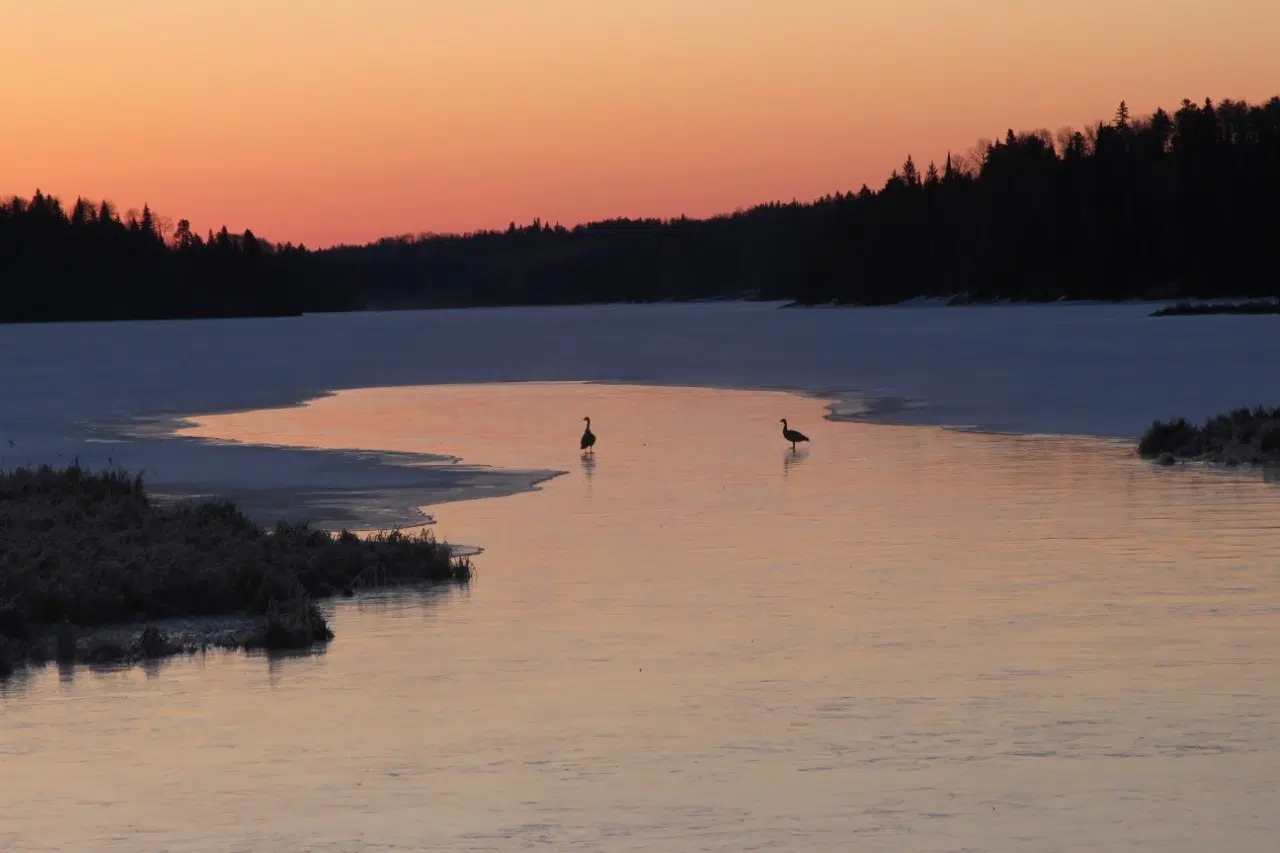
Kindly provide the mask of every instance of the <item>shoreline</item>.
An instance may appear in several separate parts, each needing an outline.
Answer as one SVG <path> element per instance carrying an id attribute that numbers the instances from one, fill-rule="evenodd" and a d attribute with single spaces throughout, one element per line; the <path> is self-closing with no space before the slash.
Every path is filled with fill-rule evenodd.
<path id="1" fill-rule="evenodd" d="M 1229 315 L 1242 316 L 1260 316 L 1280 314 L 1280 302 L 1276 299 L 1253 299 L 1249 300 L 1180 301 L 1175 304 L 1154 311 L 1148 316 L 1155 317 Z"/>
<path id="2" fill-rule="evenodd" d="M 473 548 L 454 548 L 424 528 L 408 536 L 397 529 L 359 536 L 346 530 L 337 535 L 302 523 L 279 522 L 271 529 L 257 524 L 225 498 L 164 504 L 146 492 L 141 478 L 119 470 L 95 472 L 74 464 L 66 468 L 15 469 L 0 474 L 0 679 L 26 666 L 50 662 L 97 664 L 155 659 L 215 649 L 304 649 L 328 642 L 334 635 L 316 602 L 368 590 L 421 586 L 465 586 L 471 581 Z"/>
<path id="3" fill-rule="evenodd" d="M 1127 454 L 1144 458 L 1138 452 L 1139 436 L 1030 429 L 1019 424 L 965 423 L 948 422 L 944 412 L 942 418 L 928 416 L 937 410 L 927 401 L 888 393 L 833 389 L 815 390 L 779 385 L 759 385 L 605 379 L 582 380 L 532 380 L 527 382 L 435 383 L 419 386 L 371 386 L 365 390 L 443 387 L 453 385 L 483 386 L 488 385 L 555 385 L 664 387 L 715 391 L 780 393 L 822 402 L 824 406 L 823 419 L 836 423 L 859 423 L 878 426 L 926 427 L 969 434 L 1026 440 L 1048 440 L 1085 442 L 1110 450 L 1125 450 Z M 531 482 L 528 488 L 501 493 L 459 495 L 448 491 L 431 495 L 423 501 L 424 505 L 438 505 L 490 497 L 502 497 L 538 490 L 542 484 L 570 473 L 559 469 Z M 345 454 L 348 450 L 310 448 L 305 445 L 289 445 L 282 448 L 306 449 L 321 453 Z M 330 392 L 313 398 L 319 400 L 337 396 L 342 392 Z M 191 415 L 182 420 L 191 424 L 200 415 Z M 299 409 L 312 401 L 288 406 Z M 1209 464 L 1221 464 L 1221 460 L 1206 459 Z M 215 438 L 200 438 L 199 441 L 220 441 Z M 458 455 L 448 454 L 449 458 L 462 459 Z M 1237 467 L 1229 462 L 1222 467 Z M 488 470 L 505 470 L 483 466 Z"/>
<path id="4" fill-rule="evenodd" d="M 1166 422 L 1154 421 L 1139 441 L 1137 452 L 1143 459 L 1152 459 L 1165 467 L 1184 462 L 1200 462 L 1219 467 L 1236 468 L 1246 465 L 1256 469 L 1280 467 L 1280 408 L 1256 407 L 1240 408 L 1206 417 L 1201 425 L 1194 424 L 1181 417 Z"/>
<path id="5" fill-rule="evenodd" d="M 420 507 L 533 492 L 569 471 L 499 468 L 467 461 L 449 452 L 410 452 L 344 448 L 323 449 L 301 444 L 254 443 L 179 434 L 205 417 L 275 409 L 295 409 L 351 391 L 390 388 L 401 389 L 455 385 L 560 384 L 694 388 L 721 391 L 786 393 L 825 403 L 824 418 L 830 422 L 937 428 L 982 435 L 1084 439 L 1136 447 L 1141 437 L 1102 430 L 1038 429 L 1032 424 L 971 422 L 924 399 L 881 390 L 838 388 L 815 389 L 780 383 L 709 382 L 606 378 L 509 381 L 400 383 L 300 392 L 285 403 L 267 406 L 221 405 L 193 412 L 128 416 L 94 427 L 119 439 L 190 443 L 195 447 L 249 450 L 267 454 L 306 454 L 313 458 L 341 459 L 367 471 L 372 468 L 394 471 L 396 475 L 421 474 L 421 481 L 410 485 L 349 482 L 318 488 L 298 486 L 269 489 L 226 483 L 156 483 L 155 493 L 183 499 L 205 493 L 229 495 L 261 519 L 271 515 L 304 516 L 329 530 L 349 525 L 364 529 L 423 526 L 435 523 Z M 447 479 L 431 482 L 431 475 L 441 475 Z M 1028 304 L 1017 308 L 1046 307 Z"/>
<path id="6" fill-rule="evenodd" d="M 46 629 L 27 643 L 20 658 L 16 649 L 10 649 L 9 672 L 16 675 L 23 668 L 40 668 L 52 663 L 83 665 L 133 665 L 146 661 L 193 655 L 211 651 L 247 651 L 253 648 L 253 637 L 262 631 L 262 622 L 246 613 L 215 616 L 172 617 L 165 619 L 128 622 L 77 629 L 70 636 L 56 629 Z M 6 662 L 0 660 L 0 680 L 5 677 Z"/>
<path id="7" fill-rule="evenodd" d="M 161 423 L 175 430 L 193 427 L 203 417 L 265 410 L 240 407 L 223 407 L 213 411 L 148 417 L 154 440 L 187 441 L 206 446 L 253 448 L 267 452 L 301 452 L 325 456 L 384 460 L 398 468 L 460 473 L 477 471 L 491 477 L 521 478 L 492 490 L 453 482 L 402 488 L 390 486 L 370 487 L 352 483 L 328 487 L 322 494 L 303 488 L 279 489 L 277 505 L 288 503 L 304 516 L 315 517 L 318 504 L 379 494 L 385 502 L 398 504 L 402 511 L 392 519 L 362 529 L 432 525 L 435 519 L 420 507 L 537 492 L 542 485 L 570 472 L 561 469 L 540 471 L 495 468 L 482 462 L 469 463 L 453 453 L 382 451 L 269 443 L 257 444 L 225 439 L 164 433 Z M 841 389 L 814 390 L 775 384 L 709 383 L 606 379 L 579 380 L 532 380 L 525 382 L 432 383 L 420 385 L 392 385 L 324 392 L 271 409 L 295 409 L 351 391 L 380 389 L 431 388 L 452 385 L 582 385 L 668 387 L 716 391 L 781 393 L 824 402 L 824 418 L 830 422 L 941 429 L 971 434 L 1023 438 L 1069 439 L 1136 448 L 1138 436 L 1029 429 L 1016 424 L 962 423 L 943 415 L 928 401 L 885 392 Z M 209 486 L 207 492 L 228 496 L 251 507 L 255 501 L 252 489 L 241 487 Z M 192 492 L 199 488 L 158 486 L 156 493 Z M 358 513 L 352 512 L 339 517 L 340 523 L 359 523 Z M 329 524 L 333 519 L 320 519 L 320 524 Z"/>

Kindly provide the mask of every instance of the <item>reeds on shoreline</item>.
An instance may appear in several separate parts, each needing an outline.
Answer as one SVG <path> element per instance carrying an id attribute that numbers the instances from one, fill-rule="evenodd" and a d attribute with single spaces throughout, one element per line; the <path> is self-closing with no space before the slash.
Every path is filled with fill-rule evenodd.
<path id="1" fill-rule="evenodd" d="M 1142 436 L 1137 451 L 1142 457 L 1158 459 L 1163 464 L 1173 464 L 1180 460 L 1199 460 L 1228 465 L 1280 463 L 1280 408 L 1259 407 L 1241 408 L 1206 419 L 1204 426 L 1195 426 L 1182 417 L 1168 422 L 1155 421 Z"/>
<path id="2" fill-rule="evenodd" d="M 0 678 L 25 662 L 139 660 L 211 647 L 303 648 L 334 636 L 316 602 L 328 597 L 391 585 L 433 583 L 465 584 L 472 578 L 472 564 L 426 530 L 410 535 L 397 530 L 361 537 L 345 530 L 335 534 L 300 523 L 283 523 L 263 530 L 228 500 L 210 500 L 160 506 L 146 494 L 142 477 L 119 470 L 92 472 L 75 463 L 65 468 L 20 468 L 0 474 Z M 148 623 L 174 619 L 228 617 L 216 631 L 173 636 Z"/>

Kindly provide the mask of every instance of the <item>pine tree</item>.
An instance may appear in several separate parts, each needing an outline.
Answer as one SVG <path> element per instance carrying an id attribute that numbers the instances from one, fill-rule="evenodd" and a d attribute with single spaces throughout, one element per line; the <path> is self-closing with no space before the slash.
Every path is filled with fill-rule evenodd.
<path id="1" fill-rule="evenodd" d="M 1114 125 L 1118 130 L 1127 131 L 1130 126 L 1130 113 L 1126 103 L 1123 99 L 1116 111 Z"/>
<path id="2" fill-rule="evenodd" d="M 912 188 L 919 187 L 921 182 L 918 170 L 914 163 L 912 155 L 909 154 L 903 166 L 902 179 L 906 186 Z"/>
<path id="3" fill-rule="evenodd" d="M 926 187 L 935 188 L 940 184 L 940 179 L 939 172 L 935 163 L 931 161 L 927 169 L 924 183 Z"/>

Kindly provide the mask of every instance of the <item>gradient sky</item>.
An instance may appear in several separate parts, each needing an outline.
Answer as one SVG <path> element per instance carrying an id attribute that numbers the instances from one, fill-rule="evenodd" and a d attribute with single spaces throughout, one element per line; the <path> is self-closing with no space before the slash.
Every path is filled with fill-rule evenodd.
<path id="1" fill-rule="evenodd" d="M 1122 97 L 1136 114 L 1204 97 L 1260 100 L 1280 92 L 1280 3 L 1275 0 L 510 0 L 131 0 L 0 0 L 0 118 L 0 194 L 29 195 L 37 186 L 69 202 L 79 195 L 190 219 L 195 227 L 252 228 L 259 236 L 319 246 L 409 232 L 471 230 L 541 219 L 566 224 L 613 216 L 701 216 L 771 200 L 807 199 L 867 183 L 877 188 L 910 151 L 923 164 L 1013 129 L 1057 128 L 1109 117 Z"/>

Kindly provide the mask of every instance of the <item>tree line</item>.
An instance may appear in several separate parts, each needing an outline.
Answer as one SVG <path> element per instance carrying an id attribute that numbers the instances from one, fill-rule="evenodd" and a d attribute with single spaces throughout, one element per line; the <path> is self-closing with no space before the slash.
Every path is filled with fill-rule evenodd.
<path id="1" fill-rule="evenodd" d="M 444 306 L 744 297 L 879 305 L 923 296 L 1030 301 L 1275 295 L 1280 289 L 1280 97 L 1259 105 L 1229 100 L 1183 105 L 1136 119 L 1122 102 L 1111 120 L 1080 130 L 1013 132 L 922 168 L 910 155 L 879 189 L 837 193 L 811 203 L 767 204 L 713 219 L 613 220 L 566 228 L 541 223 L 462 236 L 398 237 L 358 247 L 338 247 L 307 256 L 308 279 L 351 291 L 359 301 Z"/>
<path id="2" fill-rule="evenodd" d="M 390 306 L 433 307 L 738 298 L 790 299 L 802 303 L 886 304 L 918 297 L 1020 300 L 1249 297 L 1277 295 L 1280 284 L 1280 103 L 1280 96 L 1261 104 L 1209 100 L 1134 118 L 1123 101 L 1111 120 L 1079 130 L 1009 132 L 922 168 L 911 155 L 879 188 L 837 193 L 810 203 L 771 203 L 709 219 L 615 219 L 568 228 L 541 222 L 463 235 L 404 236 L 317 251 L 220 231 L 202 239 L 183 221 L 172 229 L 145 210 L 122 221 L 111 207 L 78 201 L 69 213 L 48 196 L 12 200 L 0 210 L 0 274 L 7 292 L 0 319 L 107 319 L 166 316 L 227 316 Z"/>
<path id="3" fill-rule="evenodd" d="M 225 228 L 201 238 L 184 219 L 174 228 L 147 208 L 121 217 L 110 203 L 78 200 L 67 210 L 59 199 L 38 191 L 29 199 L 14 197 L 0 204 L 0 322 L 67 321 L 294 315 L 304 310 L 303 287 L 296 277 L 299 269 L 291 257 L 302 250 L 278 247 L 257 238 L 251 231 L 233 235 Z"/>

